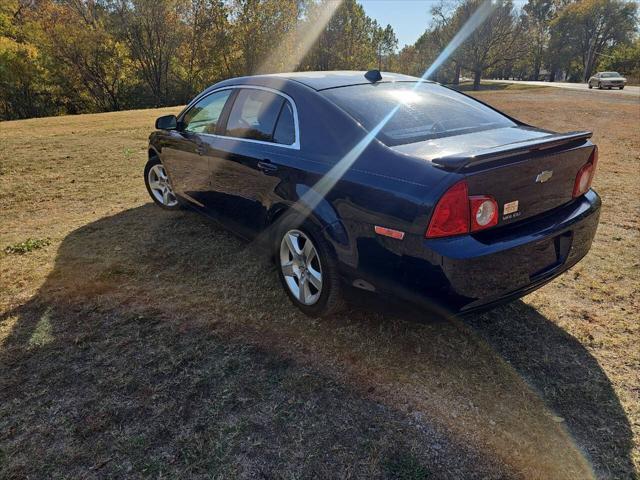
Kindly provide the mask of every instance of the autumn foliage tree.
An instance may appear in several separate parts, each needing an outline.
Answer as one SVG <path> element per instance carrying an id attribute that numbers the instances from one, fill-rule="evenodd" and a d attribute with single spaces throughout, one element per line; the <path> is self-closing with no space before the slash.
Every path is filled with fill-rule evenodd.
<path id="1" fill-rule="evenodd" d="M 355 0 L 344 0 L 338 7 L 329 0 L 3 0 L 0 4 L 0 119 L 8 119 L 69 113 L 92 112 L 184 103 L 205 87 L 224 78 L 289 69 L 362 69 L 388 65 L 395 52 L 397 41 L 392 28 L 378 25 Z M 318 22 L 322 22 L 317 39 L 303 47 L 300 36 L 311 30 L 318 30 Z M 336 10 L 330 18 L 326 18 L 326 9 Z"/>

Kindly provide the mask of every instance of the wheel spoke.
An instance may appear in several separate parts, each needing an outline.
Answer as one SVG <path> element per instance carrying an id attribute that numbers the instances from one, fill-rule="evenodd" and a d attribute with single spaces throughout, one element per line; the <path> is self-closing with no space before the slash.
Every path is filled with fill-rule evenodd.
<path id="1" fill-rule="evenodd" d="M 287 234 L 285 238 L 285 240 L 290 251 L 294 258 L 298 257 L 301 253 L 301 251 L 298 246 L 298 238 L 295 237 L 291 234 Z"/>
<path id="2" fill-rule="evenodd" d="M 310 267 L 312 262 L 315 258 L 317 255 L 316 249 L 312 246 L 309 253 L 305 255 L 307 267 L 308 268 Z"/>
<path id="3" fill-rule="evenodd" d="M 322 278 L 321 273 L 311 268 L 307 268 L 307 276 L 310 283 L 319 291 L 321 290 L 322 286 Z"/>
<path id="4" fill-rule="evenodd" d="M 162 188 L 160 182 L 157 180 L 153 181 L 150 181 L 149 184 L 150 188 L 156 190 L 161 190 Z"/>
<path id="5" fill-rule="evenodd" d="M 303 253 L 308 262 L 310 261 L 312 256 L 315 256 L 315 249 L 313 245 L 310 240 L 307 240 L 304 245 L 302 253 Z"/>
<path id="6" fill-rule="evenodd" d="M 308 280 L 307 282 L 306 280 L 303 289 L 303 295 L 305 299 L 305 303 L 310 303 L 312 296 L 309 284 Z"/>
<path id="7" fill-rule="evenodd" d="M 169 192 L 167 188 L 166 187 L 162 190 L 163 202 L 166 205 L 170 204 L 169 203 Z"/>
<path id="8" fill-rule="evenodd" d="M 301 278 L 299 283 L 298 294 L 298 298 L 300 302 L 305 303 L 306 303 L 306 297 L 305 290 L 308 290 L 308 287 L 306 278 Z"/>

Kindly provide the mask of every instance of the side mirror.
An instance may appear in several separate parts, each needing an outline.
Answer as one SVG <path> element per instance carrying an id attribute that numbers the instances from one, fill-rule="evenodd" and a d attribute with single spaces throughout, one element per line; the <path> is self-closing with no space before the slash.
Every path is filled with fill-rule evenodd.
<path id="1" fill-rule="evenodd" d="M 155 126 L 156 129 L 165 130 L 172 130 L 177 128 L 177 117 L 174 115 L 166 115 L 156 119 Z"/>

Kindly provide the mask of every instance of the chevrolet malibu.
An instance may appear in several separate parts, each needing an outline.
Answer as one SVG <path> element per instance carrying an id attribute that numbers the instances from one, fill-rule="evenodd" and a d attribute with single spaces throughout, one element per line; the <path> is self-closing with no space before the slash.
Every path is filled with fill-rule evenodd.
<path id="1" fill-rule="evenodd" d="M 212 218 L 238 234 L 268 247 L 277 265 L 279 280 L 292 302 L 307 315 L 322 316 L 336 311 L 343 303 L 343 292 L 353 288 L 399 297 L 447 313 L 473 312 L 525 295 L 553 279 L 581 260 L 588 253 L 597 227 L 601 200 L 591 188 L 599 150 L 590 140 L 591 132 L 557 133 L 527 125 L 479 101 L 438 84 L 410 76 L 372 72 L 310 72 L 253 76 L 226 80 L 203 91 L 181 113 L 158 118 L 150 140 L 144 177 L 148 192 L 158 206 L 171 210 L 187 206 Z"/>

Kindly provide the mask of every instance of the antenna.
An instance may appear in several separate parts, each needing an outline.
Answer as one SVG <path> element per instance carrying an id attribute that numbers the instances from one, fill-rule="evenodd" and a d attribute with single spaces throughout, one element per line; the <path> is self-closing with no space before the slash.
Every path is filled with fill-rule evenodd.
<path id="1" fill-rule="evenodd" d="M 365 73 L 365 78 L 369 81 L 373 83 L 377 82 L 382 80 L 382 76 L 379 70 L 375 69 L 374 70 L 370 70 Z"/>

